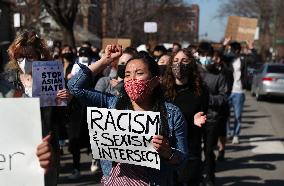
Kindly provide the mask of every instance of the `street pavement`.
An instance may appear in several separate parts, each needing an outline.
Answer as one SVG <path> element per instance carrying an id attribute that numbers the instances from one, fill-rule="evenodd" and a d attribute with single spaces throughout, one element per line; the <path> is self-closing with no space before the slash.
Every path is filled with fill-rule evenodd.
<path id="1" fill-rule="evenodd" d="M 233 146 L 229 140 L 226 148 L 225 161 L 217 161 L 216 172 L 216 185 L 232 186 L 283 186 L 284 184 L 284 103 L 284 99 L 273 99 L 269 101 L 261 102 L 256 102 L 254 98 L 247 94 L 244 110 L 240 140 L 241 143 Z M 100 186 L 99 182 L 101 174 L 100 172 L 95 174 L 91 173 L 90 169 L 91 161 L 91 155 L 87 155 L 84 151 L 82 154 L 81 161 L 81 178 L 76 180 L 70 180 L 68 177 L 72 171 L 71 156 L 65 148 L 65 153 L 61 159 L 61 168 L 59 182 L 58 186 Z"/>
<path id="2" fill-rule="evenodd" d="M 72 169 L 72 157 L 70 153 L 69 154 L 67 150 L 65 147 L 64 152 L 65 153 L 61 158 L 61 162 L 59 181 L 59 186 L 100 186 L 103 184 L 100 184 L 100 179 L 102 174 L 101 172 L 93 173 L 90 171 L 91 163 L 91 158 L 92 158 L 91 154 L 87 154 L 87 151 L 83 149 L 82 153 L 81 154 L 81 162 L 80 166 L 81 170 L 81 175 L 79 179 L 72 180 L 67 177 L 71 175 Z"/>
<path id="3" fill-rule="evenodd" d="M 217 162 L 217 185 L 255 186 L 261 185 L 274 186 L 283 186 L 284 184 L 284 127 L 283 123 L 284 119 L 284 99 L 275 99 L 265 102 L 257 102 L 247 93 L 243 116 L 240 141 L 240 145 L 233 145 L 229 144 L 227 145 L 226 158 L 224 162 Z"/>

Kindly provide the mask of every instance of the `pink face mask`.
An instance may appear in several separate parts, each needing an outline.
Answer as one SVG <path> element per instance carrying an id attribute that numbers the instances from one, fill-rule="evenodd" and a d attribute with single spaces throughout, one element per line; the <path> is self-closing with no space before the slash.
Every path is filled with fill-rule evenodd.
<path id="1" fill-rule="evenodd" d="M 150 85 L 150 80 L 144 80 L 132 79 L 130 80 L 129 80 L 124 83 L 124 87 L 126 91 L 126 92 L 132 101 L 141 101 L 145 99 L 151 92 Z"/>

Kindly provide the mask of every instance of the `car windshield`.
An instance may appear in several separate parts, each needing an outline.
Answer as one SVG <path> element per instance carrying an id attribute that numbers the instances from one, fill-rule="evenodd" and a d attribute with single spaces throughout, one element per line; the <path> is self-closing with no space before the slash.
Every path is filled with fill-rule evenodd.
<path id="1" fill-rule="evenodd" d="M 268 66 L 267 71 L 269 73 L 284 73 L 284 65 L 274 65 L 272 66 Z"/>

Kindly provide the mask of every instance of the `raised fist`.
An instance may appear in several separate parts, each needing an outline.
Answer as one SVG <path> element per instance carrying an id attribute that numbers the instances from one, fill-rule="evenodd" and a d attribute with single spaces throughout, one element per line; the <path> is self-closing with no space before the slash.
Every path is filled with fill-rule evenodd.
<path id="1" fill-rule="evenodd" d="M 122 54 L 122 46 L 120 45 L 107 45 L 107 47 L 105 49 L 105 53 L 106 57 L 112 61 L 113 61 L 119 58 Z"/>

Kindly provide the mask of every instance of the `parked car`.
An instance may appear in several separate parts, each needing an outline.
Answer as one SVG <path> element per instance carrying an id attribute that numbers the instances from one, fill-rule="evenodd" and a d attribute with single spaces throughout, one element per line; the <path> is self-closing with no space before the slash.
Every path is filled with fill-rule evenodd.
<path id="1" fill-rule="evenodd" d="M 271 96 L 283 96 L 284 98 L 284 64 L 275 64 L 265 63 L 255 74 L 253 78 L 251 90 L 251 94 L 256 97 L 258 101 L 263 99 L 264 97 Z"/>
<path id="2" fill-rule="evenodd" d="M 247 90 L 251 90 L 252 83 L 253 77 L 256 71 L 256 69 L 252 68 L 248 67 L 250 68 L 247 68 Z"/>

